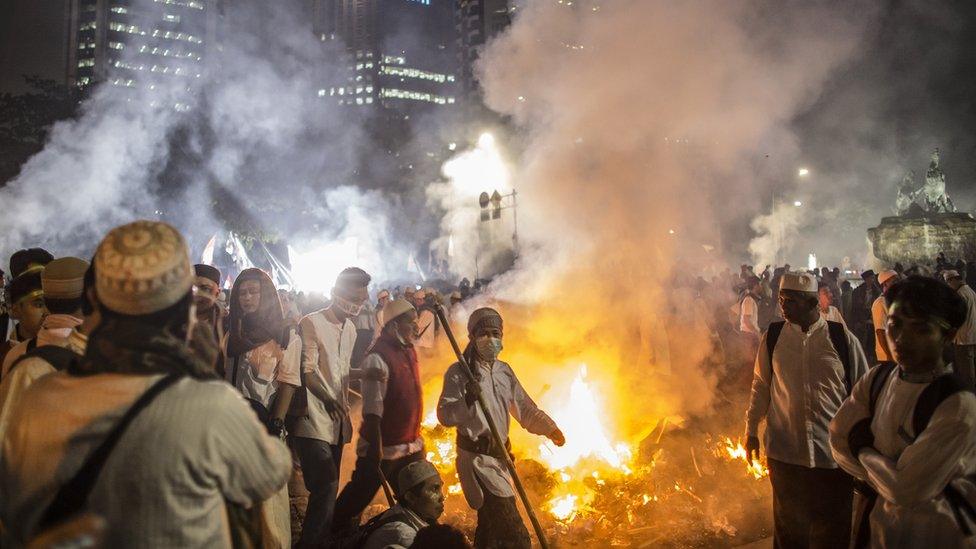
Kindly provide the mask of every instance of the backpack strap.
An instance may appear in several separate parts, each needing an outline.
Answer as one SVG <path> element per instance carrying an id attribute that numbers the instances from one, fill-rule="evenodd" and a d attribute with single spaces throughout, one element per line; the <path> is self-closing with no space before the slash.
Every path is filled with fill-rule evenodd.
<path id="1" fill-rule="evenodd" d="M 869 413 L 872 418 L 875 413 L 877 402 L 888 378 L 897 366 L 895 362 L 881 362 L 871 370 L 876 372 L 871 381 L 869 397 Z"/>
<path id="2" fill-rule="evenodd" d="M 831 341 L 842 363 L 845 374 L 845 383 L 847 387 L 848 394 L 850 394 L 856 381 L 853 377 L 852 367 L 850 363 L 850 350 L 846 333 L 846 329 L 843 324 L 832 321 L 827 321 L 828 332 Z"/>
<path id="3" fill-rule="evenodd" d="M 65 369 L 78 359 L 80 355 L 66 348 L 55 345 L 44 345 L 46 346 L 37 347 L 17 358 L 8 370 L 8 374 L 13 371 L 16 366 L 29 358 L 39 358 L 50 364 L 57 372 Z"/>
<path id="4" fill-rule="evenodd" d="M 34 350 L 37 346 L 37 338 L 35 337 L 33 338 L 32 338 L 27 341 L 26 352 L 30 352 Z"/>
<path id="5" fill-rule="evenodd" d="M 953 374 L 945 374 L 932 382 L 922 391 L 915 405 L 913 416 L 913 435 L 916 439 L 926 428 L 939 405 L 954 394 L 968 390 Z"/>
<path id="6" fill-rule="evenodd" d="M 180 379 L 182 374 L 170 374 L 156 382 L 135 401 L 100 445 L 91 453 L 77 473 L 60 487 L 52 502 L 45 511 L 38 525 L 38 531 L 44 530 L 63 522 L 84 508 L 90 493 L 98 479 L 102 469 L 114 448 L 125 432 L 130 423 L 161 393 Z"/>
<path id="7" fill-rule="evenodd" d="M 771 322 L 766 333 L 766 348 L 771 370 L 772 372 L 773 356 L 774 350 L 779 337 L 785 325 L 785 321 Z"/>

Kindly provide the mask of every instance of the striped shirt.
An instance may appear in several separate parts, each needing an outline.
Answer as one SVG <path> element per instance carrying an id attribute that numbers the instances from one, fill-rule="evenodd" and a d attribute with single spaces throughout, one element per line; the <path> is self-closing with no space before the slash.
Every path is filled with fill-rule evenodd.
<path id="1" fill-rule="evenodd" d="M 108 459 L 88 499 L 88 510 L 107 520 L 105 547 L 231 547 L 224 500 L 250 506 L 270 497 L 286 483 L 292 466 L 287 448 L 278 440 L 268 435 L 244 399 L 225 382 L 183 379 L 162 393 L 134 419 Z M 111 374 L 76 377 L 60 372 L 42 377 L 25 392 L 22 404 L 15 410 L 0 455 L 0 519 L 6 527 L 4 544 L 21 545 L 29 539 L 59 487 L 74 475 L 94 448 L 100 444 L 137 397 L 161 377 Z"/>

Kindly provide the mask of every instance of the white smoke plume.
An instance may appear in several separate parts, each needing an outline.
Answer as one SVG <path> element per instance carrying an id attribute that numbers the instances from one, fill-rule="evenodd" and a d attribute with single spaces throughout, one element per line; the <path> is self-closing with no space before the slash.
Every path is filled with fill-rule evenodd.
<path id="1" fill-rule="evenodd" d="M 829 76 L 856 52 L 862 32 L 874 13 L 869 2 L 839 10 L 824 3 L 616 1 L 524 2 L 511 28 L 487 47 L 478 70 L 488 106 L 513 120 L 526 141 L 512 179 L 520 197 L 520 235 L 523 245 L 518 269 L 492 284 L 497 299 L 523 304 L 532 311 L 524 321 L 532 344 L 546 348 L 554 363 L 577 354 L 601 354 L 606 368 L 622 371 L 628 393 L 645 388 L 657 397 L 638 412 L 632 409 L 622 415 L 703 411 L 709 407 L 713 378 L 697 367 L 709 353 L 701 324 L 683 314 L 693 294 L 681 286 L 689 277 L 729 258 L 716 251 L 745 246 L 745 241 L 735 242 L 721 230 L 731 221 L 753 216 L 769 183 L 756 177 L 756 166 L 768 155 L 780 170 L 798 160 L 791 120 L 816 99 Z M 645 376 L 650 367 L 665 376 Z M 668 371 L 682 373 L 669 382 Z"/>
<path id="2" fill-rule="evenodd" d="M 376 262 L 380 246 L 391 243 L 386 218 L 391 204 L 382 194 L 361 192 L 352 186 L 358 151 L 369 148 L 357 111 L 340 107 L 332 97 L 320 97 L 318 91 L 345 79 L 346 53 L 339 43 L 319 41 L 299 3 L 269 3 L 257 1 L 230 2 L 218 23 L 217 42 L 209 44 L 200 77 L 177 77 L 144 70 L 135 74 L 115 69 L 84 103 L 78 118 L 57 123 L 44 150 L 28 161 L 19 176 L 0 189 L 0 252 L 4 256 L 23 246 L 48 245 L 55 254 L 89 254 L 108 228 L 138 218 L 160 218 L 180 228 L 197 250 L 220 228 L 285 238 L 302 249 L 312 249 L 324 239 L 356 237 L 361 258 Z M 138 53 L 141 37 L 135 34 L 121 53 L 123 63 L 148 64 L 147 57 Z M 356 211 L 368 211 L 372 236 L 364 237 L 358 224 Z M 151 0 L 135 0 L 132 11 L 155 12 L 163 8 Z M 135 79 L 135 86 L 111 85 L 113 80 Z"/>

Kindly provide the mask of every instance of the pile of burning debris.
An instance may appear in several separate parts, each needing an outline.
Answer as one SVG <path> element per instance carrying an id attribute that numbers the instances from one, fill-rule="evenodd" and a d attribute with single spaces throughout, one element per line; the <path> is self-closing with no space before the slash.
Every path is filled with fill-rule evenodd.
<path id="1" fill-rule="evenodd" d="M 745 544 L 768 536 L 771 528 L 771 503 L 766 466 L 756 461 L 748 462 L 741 440 L 711 435 L 703 426 L 676 418 L 663 418 L 645 439 L 632 447 L 625 444 L 609 445 L 600 427 L 584 426 L 588 434 L 568 449 L 570 456 L 558 454 L 565 449 L 542 444 L 534 457 L 531 448 L 521 452 L 516 448 L 516 466 L 553 547 L 590 546 L 598 540 L 601 546 L 636 547 L 723 547 Z M 427 443 L 428 459 L 438 467 L 445 482 L 446 506 L 442 520 L 473 535 L 477 515 L 466 505 L 454 467 L 454 431 L 437 424 L 435 414 L 429 414 L 424 423 L 424 438 Z M 579 392 L 587 389 L 584 369 L 570 396 L 578 417 L 586 417 L 587 395 Z M 741 425 L 735 422 L 742 415 L 728 412 L 708 427 L 734 433 Z"/>

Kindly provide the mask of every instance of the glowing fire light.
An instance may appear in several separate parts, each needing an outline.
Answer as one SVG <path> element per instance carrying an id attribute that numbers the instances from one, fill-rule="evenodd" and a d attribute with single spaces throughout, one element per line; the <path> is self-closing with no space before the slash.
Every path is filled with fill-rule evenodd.
<path id="1" fill-rule="evenodd" d="M 578 497 L 575 495 L 570 494 L 565 496 L 555 499 L 550 502 L 550 512 L 552 516 L 559 520 L 564 521 L 572 520 L 576 514 Z"/>
<path id="2" fill-rule="evenodd" d="M 599 406 L 595 393 L 586 381 L 587 369 L 585 364 L 580 367 L 579 373 L 571 385 L 569 398 L 560 409 L 554 411 L 552 417 L 564 432 L 567 444 L 559 448 L 549 443 L 540 446 L 541 457 L 551 468 L 557 470 L 570 467 L 587 457 L 595 457 L 626 474 L 630 472 L 628 464 L 632 456 L 630 448 L 624 443 L 612 444 L 606 430 L 605 421 L 608 416 Z"/>
<path id="3" fill-rule="evenodd" d="M 735 443 L 727 436 L 724 440 L 724 449 L 730 458 L 736 460 L 740 460 L 746 463 L 747 470 L 754 478 L 758 480 L 768 476 L 769 472 L 767 467 L 757 459 L 749 460 L 746 450 L 738 439 Z"/>
<path id="4" fill-rule="evenodd" d="M 486 191 L 490 192 L 495 189 L 504 194 L 510 190 L 510 173 L 493 136 L 489 133 L 484 133 L 479 137 L 476 148 L 462 153 L 454 157 L 443 165 L 442 172 L 451 182 L 453 187 L 461 196 L 476 197 Z"/>

